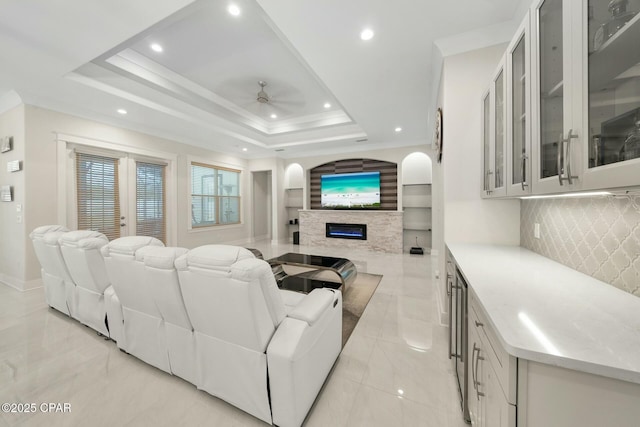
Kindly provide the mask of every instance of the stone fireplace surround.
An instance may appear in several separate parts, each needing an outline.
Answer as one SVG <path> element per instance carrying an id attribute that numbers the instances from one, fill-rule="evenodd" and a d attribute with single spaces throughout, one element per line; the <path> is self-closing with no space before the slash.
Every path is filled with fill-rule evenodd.
<path id="1" fill-rule="evenodd" d="M 403 249 L 403 212 L 397 211 L 333 210 L 299 210 L 300 245 L 311 245 L 360 249 L 389 253 L 402 253 Z M 367 240 L 339 239 L 326 237 L 326 223 L 367 224 Z"/>

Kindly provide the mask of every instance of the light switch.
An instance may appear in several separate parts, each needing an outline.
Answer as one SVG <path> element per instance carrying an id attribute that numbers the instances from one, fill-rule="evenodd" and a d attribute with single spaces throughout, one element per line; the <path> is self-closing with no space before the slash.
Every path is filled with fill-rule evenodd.
<path id="1" fill-rule="evenodd" d="M 20 204 L 16 204 L 16 212 L 22 212 L 22 205 Z"/>
<path id="2" fill-rule="evenodd" d="M 540 239 L 540 225 L 539 223 L 535 223 L 534 226 L 534 236 L 536 239 Z"/>

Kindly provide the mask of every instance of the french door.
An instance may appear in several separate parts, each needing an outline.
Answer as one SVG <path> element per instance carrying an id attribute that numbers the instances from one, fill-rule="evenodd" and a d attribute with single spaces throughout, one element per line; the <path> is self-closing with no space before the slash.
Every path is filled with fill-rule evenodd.
<path id="1" fill-rule="evenodd" d="M 159 159 L 150 159 L 126 153 L 91 150 L 86 150 L 75 148 L 71 157 L 74 163 L 72 184 L 74 188 L 73 197 L 69 197 L 68 208 L 70 222 L 75 224 L 77 229 L 89 229 L 102 232 L 111 240 L 128 235 L 141 235 L 155 237 L 167 244 L 167 194 L 166 187 L 167 164 Z"/>

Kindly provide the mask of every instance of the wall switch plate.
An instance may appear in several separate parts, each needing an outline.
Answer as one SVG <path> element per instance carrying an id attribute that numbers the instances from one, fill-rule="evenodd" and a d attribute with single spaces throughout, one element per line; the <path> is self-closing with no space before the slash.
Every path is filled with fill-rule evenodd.
<path id="1" fill-rule="evenodd" d="M 540 239 L 540 224 L 538 223 L 534 223 L 534 236 L 536 239 Z"/>
<path id="2" fill-rule="evenodd" d="M 16 204 L 16 212 L 22 212 L 22 204 Z"/>

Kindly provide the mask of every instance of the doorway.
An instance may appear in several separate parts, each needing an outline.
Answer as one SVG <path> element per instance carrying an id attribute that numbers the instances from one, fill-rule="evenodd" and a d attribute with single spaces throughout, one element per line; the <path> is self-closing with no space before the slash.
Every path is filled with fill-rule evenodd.
<path id="1" fill-rule="evenodd" d="M 272 236 L 272 171 L 256 171 L 252 173 L 252 211 L 252 241 L 267 240 L 271 240 Z"/>

